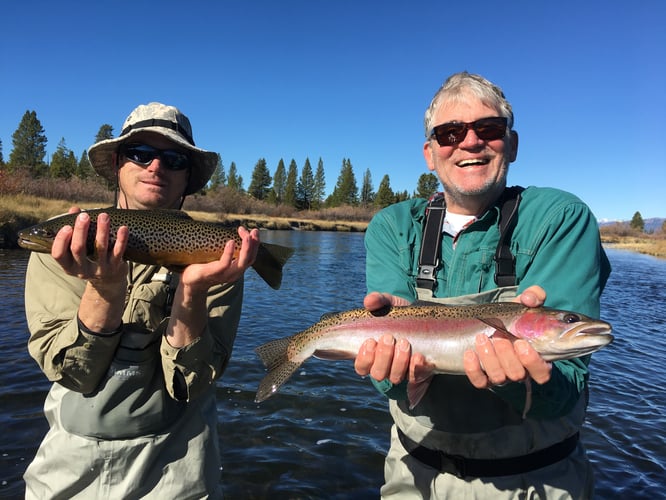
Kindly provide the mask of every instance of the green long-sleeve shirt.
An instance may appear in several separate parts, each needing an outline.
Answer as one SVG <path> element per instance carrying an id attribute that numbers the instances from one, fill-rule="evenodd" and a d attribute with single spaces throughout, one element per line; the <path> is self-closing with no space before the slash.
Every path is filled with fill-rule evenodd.
<path id="1" fill-rule="evenodd" d="M 540 285 L 547 293 L 546 306 L 579 312 L 594 317 L 600 317 L 599 298 L 610 272 L 610 265 L 600 243 L 597 223 L 589 208 L 575 196 L 557 189 L 530 187 L 523 191 L 516 224 L 511 241 L 511 250 L 516 260 L 516 283 L 520 292 L 532 285 Z M 416 279 L 426 200 L 414 199 L 387 207 L 375 216 L 368 227 L 365 239 L 367 253 L 366 276 L 368 291 L 387 292 L 413 301 L 417 298 Z M 497 288 L 494 279 L 495 265 L 493 259 L 499 239 L 499 206 L 494 206 L 459 234 L 454 248 L 452 237 L 444 233 L 441 248 L 441 268 L 437 274 L 435 297 L 452 297 L 483 292 Z M 533 401 L 529 416 L 537 418 L 554 418 L 564 415 L 576 404 L 587 382 L 589 357 L 554 363 L 551 380 L 543 385 L 533 384 Z M 522 411 L 525 399 L 525 390 L 523 384 L 508 384 L 493 391 L 518 411 Z M 390 396 L 401 398 L 404 393 L 385 381 L 375 385 Z M 470 383 L 463 376 L 449 382 L 458 386 Z M 475 401 L 456 401 L 456 405 L 469 405 L 473 409 Z M 469 391 L 461 389 L 462 394 L 469 395 Z"/>

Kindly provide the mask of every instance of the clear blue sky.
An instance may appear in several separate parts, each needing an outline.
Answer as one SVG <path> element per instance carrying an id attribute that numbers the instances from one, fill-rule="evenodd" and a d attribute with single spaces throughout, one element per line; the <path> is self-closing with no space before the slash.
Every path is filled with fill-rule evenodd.
<path id="1" fill-rule="evenodd" d="M 537 1 L 371 1 L 351 0 L 159 1 L 63 2 L 22 0 L 3 4 L 0 19 L 0 136 L 6 161 L 13 146 L 11 137 L 26 110 L 35 110 L 48 138 L 47 152 L 52 155 L 62 137 L 78 157 L 90 146 L 101 124 L 109 123 L 117 135 L 126 116 L 136 105 L 155 100 L 178 106 L 191 118 L 197 145 L 219 152 L 227 169 L 233 160 L 248 187 L 257 159 L 266 158 L 271 175 L 282 157 L 287 165 L 294 158 L 300 171 L 307 156 L 314 167 L 323 158 L 328 192 L 334 188 L 344 158 L 350 158 L 360 188 L 365 170 L 370 169 L 375 190 L 384 174 L 389 174 L 393 190 L 414 192 L 418 177 L 427 170 L 422 155 L 422 115 L 436 89 L 449 74 L 462 70 L 480 73 L 500 85 L 513 105 L 520 142 L 518 161 L 511 166 L 509 184 L 554 186 L 576 193 L 589 204 L 598 218 L 629 219 L 639 210 L 644 218 L 666 216 L 666 133 L 661 129 L 666 117 L 666 2 L 661 0 Z"/>

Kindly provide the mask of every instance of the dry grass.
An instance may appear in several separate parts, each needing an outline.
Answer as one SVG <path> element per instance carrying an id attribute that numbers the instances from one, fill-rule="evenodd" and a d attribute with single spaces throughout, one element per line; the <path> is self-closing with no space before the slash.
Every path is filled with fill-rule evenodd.
<path id="1" fill-rule="evenodd" d="M 250 228 L 319 230 L 324 231 L 364 231 L 374 212 L 370 209 L 359 207 L 345 207 L 331 208 L 314 211 L 298 211 L 294 208 L 281 205 L 276 206 L 253 198 L 228 188 L 223 188 L 217 191 L 188 197 L 183 208 L 196 219 L 241 224 Z M 108 206 L 113 204 L 113 193 L 95 180 L 72 179 L 67 181 L 44 178 L 40 179 L 30 179 L 24 175 L 0 170 L 0 248 L 15 248 L 18 230 L 65 212 L 72 206 L 78 206 L 84 209 Z"/>
<path id="2" fill-rule="evenodd" d="M 648 234 L 640 232 L 631 228 L 625 224 L 616 224 L 609 226 L 603 226 L 600 230 L 602 243 L 608 247 L 631 251 L 666 259 L 666 235 L 662 230 L 653 234 Z"/>

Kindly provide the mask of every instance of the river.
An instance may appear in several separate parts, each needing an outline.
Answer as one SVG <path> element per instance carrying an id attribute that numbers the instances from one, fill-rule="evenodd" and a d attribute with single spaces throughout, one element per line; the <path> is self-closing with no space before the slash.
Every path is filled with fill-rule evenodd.
<path id="1" fill-rule="evenodd" d="M 363 234 L 355 233 L 278 231 L 262 233 L 262 239 L 298 249 L 285 269 L 283 288 L 274 292 L 250 270 L 247 274 L 245 304 L 231 364 L 217 387 L 223 483 L 226 499 L 376 499 L 383 480 L 383 459 L 387 450 L 390 421 L 385 402 L 366 381 L 355 375 L 351 361 L 308 360 L 274 397 L 258 405 L 252 401 L 264 370 L 253 349 L 265 341 L 295 333 L 316 322 L 323 313 L 359 307 L 365 291 Z M 666 261 L 622 251 L 607 250 L 614 269 L 602 299 L 602 318 L 614 324 L 615 343 L 593 355 L 590 406 L 582 436 L 595 469 L 597 498 L 664 498 L 666 471 L 666 371 L 663 367 L 666 356 Z M 0 313 L 6 325 L 0 343 L 4 355 L 0 373 L 0 498 L 22 498 L 24 488 L 21 476 L 48 428 L 41 409 L 49 384 L 26 351 L 27 334 L 23 305 L 23 281 L 28 252 L 0 250 L 0 279 L 4 287 Z"/>

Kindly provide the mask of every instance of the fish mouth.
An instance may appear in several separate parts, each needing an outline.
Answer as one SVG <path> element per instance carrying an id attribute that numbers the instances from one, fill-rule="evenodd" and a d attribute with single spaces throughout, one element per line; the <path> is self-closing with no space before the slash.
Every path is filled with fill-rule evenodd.
<path id="1" fill-rule="evenodd" d="M 576 326 L 570 329 L 562 335 L 562 338 L 571 339 L 577 337 L 600 337 L 598 338 L 610 337 L 609 343 L 614 337 L 611 335 L 612 329 L 609 324 L 602 322 L 597 322 L 595 323 L 587 323 Z"/>
<path id="2" fill-rule="evenodd" d="M 31 251 L 36 250 L 50 250 L 51 243 L 47 240 L 43 240 L 34 236 L 35 235 L 26 236 L 19 234 L 17 242 L 20 247 Z"/>

